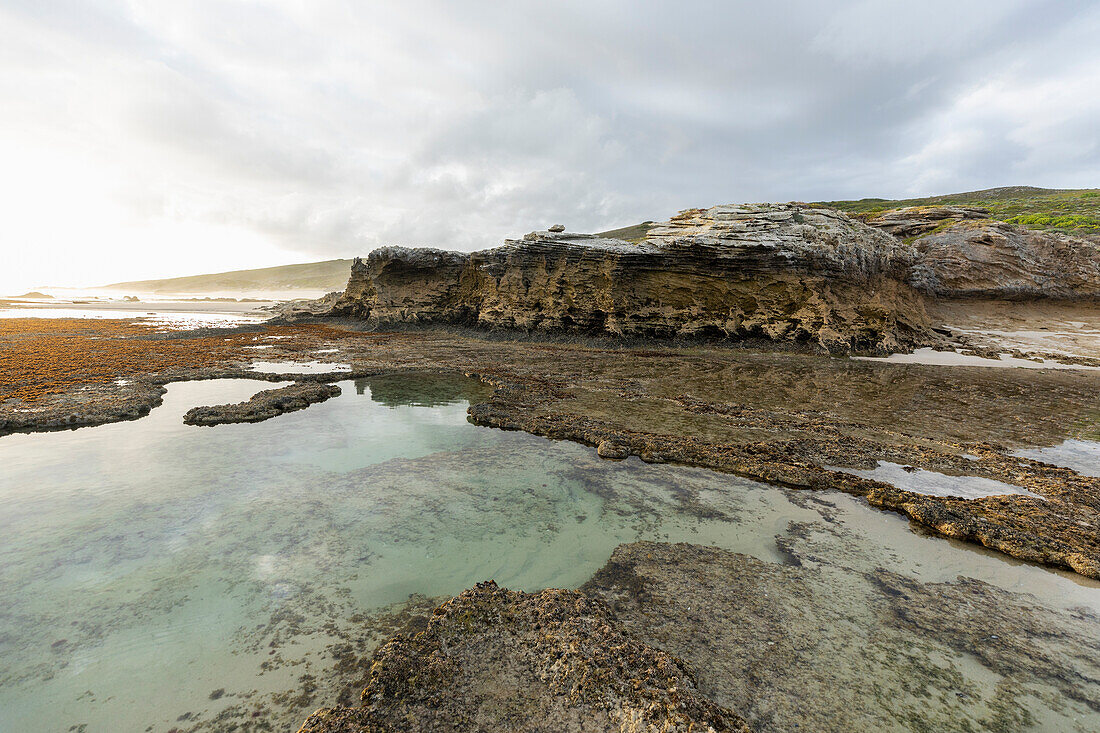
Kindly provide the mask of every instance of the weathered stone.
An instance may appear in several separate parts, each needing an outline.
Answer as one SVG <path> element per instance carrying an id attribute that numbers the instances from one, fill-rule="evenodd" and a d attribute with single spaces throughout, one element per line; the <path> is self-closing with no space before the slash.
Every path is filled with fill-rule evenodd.
<path id="1" fill-rule="evenodd" d="M 862 216 L 866 223 L 912 243 L 912 265 L 907 280 L 912 286 L 926 294 L 942 298 L 1084 299 L 1100 296 L 1100 246 L 1094 241 L 1057 232 L 1036 231 L 989 219 L 987 210 L 953 205 L 903 208 Z"/>
<path id="2" fill-rule="evenodd" d="M 272 311 L 287 321 L 293 321 L 311 318 L 322 315 L 330 311 L 343 295 L 339 290 L 327 294 L 321 298 L 310 300 L 295 300 L 264 307 L 260 310 Z"/>
<path id="3" fill-rule="evenodd" d="M 601 458 L 616 459 L 622 459 L 627 458 L 630 454 L 628 449 L 609 440 L 605 440 L 600 442 L 597 447 L 597 453 Z"/>
<path id="4" fill-rule="evenodd" d="M 556 224 L 549 227 L 547 231 L 554 232 L 565 232 L 565 226 L 561 224 Z"/>
<path id="5" fill-rule="evenodd" d="M 989 212 L 985 209 L 974 207 L 950 206 L 924 206 L 922 207 L 907 207 L 881 212 L 860 217 L 864 221 L 871 226 L 887 232 L 899 238 L 907 238 L 926 234 L 943 225 L 964 220 L 989 219 Z"/>
<path id="6" fill-rule="evenodd" d="M 917 239 L 913 243 L 916 248 L 916 261 L 909 278 L 910 285 L 931 295 L 950 298 L 967 297 L 1089 299 L 1100 296 L 1100 246 L 1088 240 L 1059 233 L 1034 231 L 997 221 L 966 221 Z"/>
<path id="7" fill-rule="evenodd" d="M 469 254 L 429 249 L 381 248 L 354 262 L 347 289 L 330 314 L 358 316 L 379 327 L 397 324 L 444 324 L 537 331 L 555 331 L 635 337 L 691 337 L 762 340 L 806 344 L 832 351 L 894 351 L 928 341 L 932 336 L 922 297 L 904 281 L 910 262 L 910 250 L 895 239 L 835 211 L 789 205 L 721 206 L 706 210 L 688 210 L 650 231 L 648 240 L 638 244 L 567 232 L 534 232 L 498 248 Z"/>

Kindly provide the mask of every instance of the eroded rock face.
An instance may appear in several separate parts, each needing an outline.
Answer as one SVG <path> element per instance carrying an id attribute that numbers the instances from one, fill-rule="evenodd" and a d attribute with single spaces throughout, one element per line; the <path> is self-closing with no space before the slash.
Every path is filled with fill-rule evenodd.
<path id="1" fill-rule="evenodd" d="M 1085 299 L 1100 296 L 1100 245 L 1088 239 L 1055 232 L 1037 231 L 990 219 L 985 209 L 957 206 L 905 207 L 861 217 L 867 224 L 904 240 L 912 245 L 912 264 L 907 280 L 915 289 L 939 298 Z"/>
<path id="2" fill-rule="evenodd" d="M 910 284 L 921 291 L 940 297 L 980 297 L 1082 299 L 1100 297 L 1100 246 L 1090 241 L 1059 233 L 1033 231 L 1002 222 L 984 220 L 962 222 L 915 240 L 916 260 L 909 278 Z"/>
<path id="3" fill-rule="evenodd" d="M 709 701 L 695 690 L 694 677 L 677 658 L 623 635 L 606 606 L 576 591 L 547 590 L 534 594 L 506 591 L 490 581 L 462 593 L 438 608 L 424 631 L 410 636 L 398 636 L 376 652 L 361 706 L 320 710 L 309 717 L 299 733 L 347 733 L 373 731 L 473 731 L 528 730 L 635 732 L 650 731 L 733 731 L 748 733 L 749 727 L 733 712 Z"/>
<path id="4" fill-rule="evenodd" d="M 361 317 L 379 326 L 410 323 L 649 337 L 759 338 L 780 342 L 804 342 L 833 351 L 902 349 L 927 340 L 930 326 L 921 296 L 904 279 L 910 265 L 909 249 L 899 241 L 836 211 L 789 205 L 724 206 L 687 211 L 650 231 L 648 240 L 637 244 L 566 232 L 534 232 L 498 248 L 467 254 L 430 249 L 382 248 L 355 262 L 345 295 L 331 312 Z"/>

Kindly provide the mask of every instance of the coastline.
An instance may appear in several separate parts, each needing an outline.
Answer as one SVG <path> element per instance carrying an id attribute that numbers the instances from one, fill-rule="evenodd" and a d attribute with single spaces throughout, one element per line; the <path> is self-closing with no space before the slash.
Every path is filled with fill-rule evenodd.
<path id="1" fill-rule="evenodd" d="M 76 338 L 111 344 L 124 352 L 113 373 L 99 373 L 100 383 L 66 385 L 55 374 L 36 400 L 12 404 L 11 398 L 0 409 L 0 433 L 72 428 L 141 417 L 158 404 L 166 383 L 199 379 L 239 378 L 306 384 L 413 370 L 475 375 L 494 389 L 488 400 L 470 406 L 472 423 L 588 444 L 610 459 L 636 455 L 648 462 L 699 466 L 791 488 L 840 490 L 864 498 L 873 506 L 901 513 L 931 532 L 985 546 L 1017 558 L 1100 578 L 1100 478 L 1079 475 L 1071 469 L 1010 455 L 1013 448 L 1047 446 L 1081 436 L 1072 432 L 1073 415 L 1092 411 L 1098 376 L 1086 370 L 998 369 L 891 364 L 788 352 L 741 351 L 701 346 L 608 349 L 547 341 L 487 340 L 440 331 L 360 332 L 304 323 L 221 330 L 218 337 L 177 331 L 165 339 L 135 326 L 100 334 L 93 323 L 81 322 Z M 951 475 L 967 475 L 1009 483 L 1039 495 L 960 499 L 924 495 L 832 468 L 869 469 L 884 461 Z M 259 353 L 266 362 L 311 360 L 333 366 L 331 373 L 270 373 L 246 368 Z M 278 415 L 260 402 L 219 408 L 247 421 Z M 56 320 L 41 338 L 52 341 L 68 321 Z M 25 332 L 19 338 L 23 348 L 42 349 Z M 165 367 L 141 372 L 140 361 Z M 790 404 L 816 405 L 814 409 L 790 409 Z M 652 374 L 654 359 L 660 359 L 661 373 Z M 973 412 L 980 403 L 988 414 Z"/>
<path id="2" fill-rule="evenodd" d="M 157 333 L 144 325 L 73 323 L 84 343 L 115 342 L 126 359 L 100 362 L 126 371 L 103 370 L 95 383 L 43 383 L 38 399 L 4 406 L 5 431 L 29 431 L 65 429 L 138 418 L 156 407 L 172 382 L 231 378 L 276 383 L 274 390 L 333 390 L 335 381 L 418 374 L 469 375 L 486 385 L 486 393 L 470 396 L 469 422 L 587 445 L 602 459 L 702 467 L 780 486 L 813 505 L 850 501 L 910 519 L 909 532 L 895 520 L 888 536 L 908 535 L 958 553 L 935 534 L 1033 563 L 1098 578 L 1095 523 L 1099 478 L 1012 454 L 1019 448 L 1057 445 L 1086 434 L 1100 376 L 1089 370 L 956 367 L 855 360 L 793 350 L 761 350 L 686 343 L 615 344 L 572 338 L 555 341 L 439 330 L 363 331 L 310 323 Z M 332 679 L 304 681 L 299 702 L 333 700 L 341 707 L 314 715 L 301 729 L 310 733 L 361 729 L 414 710 L 444 711 L 424 724 L 463 728 L 480 696 L 455 694 L 501 683 L 492 669 L 409 682 L 408 676 L 444 650 L 466 649 L 448 663 L 464 671 L 502 636 L 521 639 L 532 628 L 520 607 L 550 615 L 590 657 L 583 668 L 605 680 L 594 688 L 578 687 L 557 675 L 552 649 L 534 638 L 506 651 L 524 659 L 522 708 L 539 720 L 562 694 L 577 694 L 561 715 L 658 722 L 673 730 L 721 720 L 733 731 L 746 720 L 796 721 L 806 710 L 759 709 L 758 689 L 784 689 L 783 678 L 756 679 L 747 668 L 711 669 L 696 640 L 704 633 L 729 648 L 729 658 L 747 663 L 755 644 L 778 646 L 791 607 L 828 608 L 825 598 L 800 595 L 841 552 L 840 546 L 818 546 L 798 530 L 776 541 L 785 561 L 777 564 L 695 544 L 627 543 L 579 590 L 516 594 L 493 587 L 475 588 L 429 613 L 423 598 L 412 616 L 338 661 Z M 927 585 L 870 567 L 856 574 L 873 607 L 904 621 L 897 641 L 930 634 L 1006 673 L 1038 654 L 1028 671 L 1055 687 L 1068 673 L 1057 658 L 1034 651 L 1025 601 L 992 588 L 944 578 Z M 842 470 L 869 470 L 884 461 L 941 474 L 1003 481 L 1038 495 L 961 499 L 920 494 Z M 243 403 L 194 408 L 220 421 L 263 420 L 281 413 L 256 396 Z M 999 693 L 993 715 L 1011 728 L 1025 725 L 1029 714 L 1016 693 Z M 1087 646 L 1096 615 L 1059 617 L 1050 611 L 1078 646 Z M 629 682 L 663 654 L 671 676 L 638 689 Z M 999 620 L 958 616 L 951 604 L 966 608 L 973 593 L 982 594 L 981 608 L 1003 608 Z M 1011 645 L 990 657 L 980 635 L 993 622 Z M 745 636 L 746 620 L 772 617 L 770 644 Z M 781 656 L 754 663 L 773 672 L 801 663 L 796 644 Z M 704 518 L 714 509 L 690 491 L 676 499 L 685 510 Z M 712 612 L 723 618 L 749 613 L 732 627 L 703 631 Z M 844 704 L 875 720 L 880 708 L 849 697 Z M 948 723 L 910 701 L 905 715 Z M 1100 711 L 1100 702 L 1069 687 L 1083 709 Z M 735 586 L 703 581 L 710 573 L 747 579 Z M 822 728 L 840 714 L 821 698 Z M 64 320 L 44 326 L 43 338 L 56 339 Z M 366 688 L 365 708 L 355 704 L 352 687 Z M 419 709 L 416 700 L 460 700 Z M 689 693 L 688 714 L 671 703 Z M 224 716 L 253 714 L 234 704 Z M 711 610 L 688 614 L 681 602 Z M 435 618 L 438 634 L 423 636 Z M 943 615 L 920 616 L 930 606 Z M 342 688 L 337 700 L 323 691 Z"/>

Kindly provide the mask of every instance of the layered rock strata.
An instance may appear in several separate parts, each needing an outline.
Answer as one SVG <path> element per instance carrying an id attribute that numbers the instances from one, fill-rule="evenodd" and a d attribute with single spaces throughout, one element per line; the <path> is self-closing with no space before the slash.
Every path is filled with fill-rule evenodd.
<path id="1" fill-rule="evenodd" d="M 1024 299 L 1042 298 L 1067 300 L 1094 299 L 1100 296 L 1100 246 L 1088 240 L 1059 233 L 1034 231 L 997 221 L 966 221 L 914 240 L 916 260 L 908 280 L 912 286 L 929 294 L 945 298 L 974 297 Z"/>
<path id="2" fill-rule="evenodd" d="M 959 221 L 989 219 L 989 212 L 985 209 L 974 207 L 948 206 L 927 206 L 923 207 L 907 207 L 879 212 L 859 218 L 871 226 L 885 231 L 894 236 L 902 239 L 924 235 L 936 229 Z"/>
<path id="3" fill-rule="evenodd" d="M 896 239 L 835 211 L 790 204 L 730 206 L 688 210 L 650 231 L 647 240 L 636 244 L 584 234 L 538 231 L 498 248 L 468 254 L 431 249 L 381 248 L 354 263 L 346 292 L 329 313 L 359 317 L 379 327 L 401 324 L 438 324 L 635 337 L 759 338 L 777 342 L 804 343 L 834 351 L 893 351 L 926 342 L 932 334 L 921 296 L 904 279 L 911 263 L 907 247 Z"/>

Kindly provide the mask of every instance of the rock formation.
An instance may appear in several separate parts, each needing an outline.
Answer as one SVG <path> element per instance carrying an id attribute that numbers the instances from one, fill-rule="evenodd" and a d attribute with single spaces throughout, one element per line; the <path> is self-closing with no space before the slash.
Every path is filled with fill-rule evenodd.
<path id="1" fill-rule="evenodd" d="M 576 591 L 550 590 L 529 594 L 500 589 L 491 581 L 468 590 L 439 607 L 423 632 L 393 639 L 376 652 L 361 706 L 317 710 L 304 724 L 299 733 L 366 733 L 370 731 L 472 731 L 527 730 L 634 732 L 653 731 L 700 731 L 749 733 L 750 729 L 737 714 L 707 699 L 696 690 L 693 674 L 675 657 L 622 634 L 606 606 Z"/>
<path id="2" fill-rule="evenodd" d="M 647 240 L 636 244 L 584 234 L 547 231 L 534 232 L 497 248 L 468 254 L 430 249 L 383 247 L 354 262 L 348 287 L 329 313 L 359 317 L 380 328 L 400 324 L 436 324 L 641 337 L 761 338 L 777 342 L 804 343 L 834 351 L 893 351 L 925 342 L 931 333 L 921 297 L 904 279 L 911 263 L 908 248 L 899 241 L 837 211 L 787 204 L 730 206 L 688 210 L 650 231 Z"/>
<path id="3" fill-rule="evenodd" d="M 907 281 L 915 288 L 937 298 L 1057 299 L 1076 300 L 1100 296 L 1100 245 L 1088 239 L 1055 232 L 1037 231 L 990 219 L 985 209 L 947 205 L 902 208 L 861 216 L 866 223 L 903 239 L 912 246 L 912 264 Z"/>
<path id="4" fill-rule="evenodd" d="M 948 206 L 925 206 L 921 207 L 906 207 L 859 217 L 865 222 L 894 236 L 902 239 L 924 235 L 940 227 L 959 221 L 989 218 L 989 212 L 985 209 L 974 207 Z"/>
<path id="5" fill-rule="evenodd" d="M 984 220 L 961 222 L 914 240 L 916 262 L 911 271 L 909 281 L 915 288 L 934 296 L 952 298 L 967 297 L 1075 299 L 1100 297 L 1100 246 L 1087 240 L 1055 232 L 1034 231 L 1002 222 Z"/>
<path id="6" fill-rule="evenodd" d="M 281 388 L 260 391 L 247 401 L 242 403 L 211 406 L 201 406 L 190 409 L 184 416 L 183 421 L 187 425 L 208 426 L 232 423 L 260 422 L 285 413 L 304 409 L 313 404 L 325 401 L 340 394 L 341 390 L 337 385 L 321 383 L 295 383 Z"/>
<path id="7" fill-rule="evenodd" d="M 1034 231 L 989 219 L 985 209 L 960 206 L 910 207 L 852 218 L 839 211 L 795 203 L 728 206 L 684 210 L 668 221 L 649 228 L 645 240 L 633 242 L 562 231 L 560 224 L 486 251 L 463 253 L 424 248 L 384 247 L 355 262 L 344 294 L 283 310 L 288 318 L 325 314 L 357 317 L 380 329 L 409 324 L 650 338 L 759 339 L 778 343 L 801 344 L 838 353 L 902 351 L 937 342 L 924 298 L 1076 299 L 1100 296 L 1100 247 L 1091 241 L 1062 234 Z"/>

